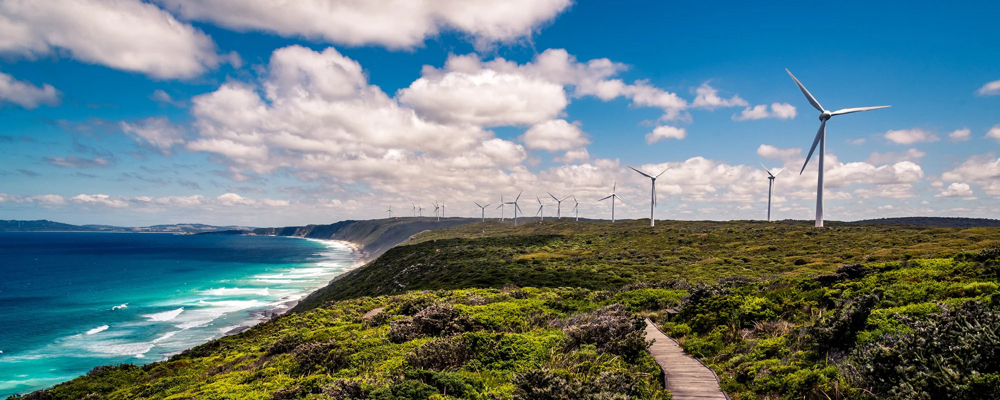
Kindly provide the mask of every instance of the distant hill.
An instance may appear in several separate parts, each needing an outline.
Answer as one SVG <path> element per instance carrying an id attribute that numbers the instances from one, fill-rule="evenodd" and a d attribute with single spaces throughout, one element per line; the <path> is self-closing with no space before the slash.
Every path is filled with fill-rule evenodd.
<path id="1" fill-rule="evenodd" d="M 994 227 L 1000 227 L 1000 220 L 995 219 L 979 218 L 943 217 L 899 217 L 897 218 L 890 218 L 872 219 L 849 222 L 855 224 L 875 224 L 898 225 L 924 226 L 954 228 Z"/>
<path id="2" fill-rule="evenodd" d="M 254 229 L 249 227 L 229 226 L 215 226 L 203 224 L 195 224 L 189 223 L 157 225 L 145 227 L 122 227 L 106 225 L 75 225 L 43 220 L 26 221 L 22 220 L 0 220 L 0 232 L 37 232 L 41 231 L 56 232 L 130 232 L 153 233 L 186 233 L 184 234 L 229 230 L 242 232 Z"/>

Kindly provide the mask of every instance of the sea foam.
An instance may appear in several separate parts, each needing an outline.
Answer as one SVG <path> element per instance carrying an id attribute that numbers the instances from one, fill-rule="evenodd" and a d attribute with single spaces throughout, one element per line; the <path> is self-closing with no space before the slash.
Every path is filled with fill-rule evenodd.
<path id="1" fill-rule="evenodd" d="M 174 319 L 180 315 L 184 311 L 183 307 L 177 309 L 158 313 L 142 315 L 150 321 L 158 321 L 156 322 L 165 321 L 169 321 Z"/>
<path id="2" fill-rule="evenodd" d="M 104 325 L 99 327 L 91 329 L 86 332 L 86 335 L 92 335 L 106 330 L 109 329 L 109 325 Z"/>

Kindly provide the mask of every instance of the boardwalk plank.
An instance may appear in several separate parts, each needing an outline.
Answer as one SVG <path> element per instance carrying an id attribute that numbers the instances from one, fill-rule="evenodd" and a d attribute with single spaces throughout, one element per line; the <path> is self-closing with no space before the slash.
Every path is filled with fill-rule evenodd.
<path id="1" fill-rule="evenodd" d="M 646 319 L 645 339 L 656 341 L 648 350 L 664 373 L 665 385 L 671 392 L 674 400 L 728 400 L 727 396 L 721 389 L 716 374 L 698 361 L 685 354 L 679 345 L 660 331 L 650 320 Z"/>

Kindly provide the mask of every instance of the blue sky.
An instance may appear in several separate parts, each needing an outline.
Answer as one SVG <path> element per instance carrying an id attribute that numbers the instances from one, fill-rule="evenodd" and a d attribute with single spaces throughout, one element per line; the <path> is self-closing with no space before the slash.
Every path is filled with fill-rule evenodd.
<path id="1" fill-rule="evenodd" d="M 578 196 L 582 216 L 609 218 L 608 204 L 599 202 L 616 180 L 627 204 L 618 217 L 648 217 L 648 182 L 627 168 L 670 169 L 658 183 L 657 219 L 764 219 L 768 184 L 759 163 L 795 170 L 777 177 L 775 217 L 810 220 L 815 210 L 816 162 L 798 174 L 818 125 L 817 115 L 783 69 L 790 68 L 827 109 L 888 104 L 893 108 L 837 117 L 828 125 L 826 216 L 836 220 L 915 215 L 997 217 L 1000 192 L 1000 57 L 996 2 L 879 4 L 843 2 L 820 7 L 800 3 L 748 4 L 535 1 L 397 2 L 366 6 L 331 0 L 321 9 L 269 8 L 269 2 L 246 1 L 233 13 L 229 0 L 200 1 L 72 0 L 48 2 L 1 0 L 0 53 L 0 219 L 49 219 L 73 223 L 136 225 L 183 222 L 269 226 L 381 217 L 388 205 L 406 215 L 415 204 L 447 203 L 449 215 L 479 215 L 473 201 L 489 202 L 524 191 L 530 215 L 537 209 L 536 195 Z"/>

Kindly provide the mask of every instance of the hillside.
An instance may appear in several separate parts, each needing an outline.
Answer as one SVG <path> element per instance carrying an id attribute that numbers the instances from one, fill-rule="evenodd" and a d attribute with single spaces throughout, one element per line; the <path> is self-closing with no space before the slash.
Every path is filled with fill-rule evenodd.
<path id="1" fill-rule="evenodd" d="M 900 217 L 896 218 L 887 218 L 863 220 L 852 222 L 859 224 L 878 224 L 901 225 L 924 226 L 934 227 L 957 228 L 992 227 L 1000 227 L 1000 220 L 995 219 L 979 218 L 939 217 Z"/>
<path id="2" fill-rule="evenodd" d="M 723 389 L 736 399 L 997 398 L 1000 394 L 1000 339 L 1000 228 L 965 229 L 835 223 L 820 231 L 803 222 L 662 222 L 652 229 L 642 221 L 576 223 L 566 220 L 529 223 L 514 228 L 510 223 L 474 223 L 421 232 L 303 301 L 296 310 L 239 334 L 213 341 L 163 361 L 143 366 L 122 365 L 96 368 L 86 375 L 23 399 L 367 399 L 371 400 L 538 399 L 669 399 L 640 335 L 642 316 L 651 318 L 693 355 L 720 374 Z M 398 224 L 346 222 L 339 226 L 290 228 L 282 234 L 376 237 L 371 228 L 400 229 Z"/>
<path id="3" fill-rule="evenodd" d="M 983 228 L 959 229 L 832 223 L 824 230 L 813 229 L 810 222 L 765 222 L 659 221 L 652 230 L 644 220 L 582 223 L 553 220 L 523 224 L 517 227 L 505 223 L 487 222 L 422 233 L 370 263 L 339 278 L 302 301 L 295 310 L 303 310 L 326 301 L 427 289 L 452 289 L 474 287 L 499 287 L 508 283 L 524 286 L 611 288 L 637 282 L 683 279 L 695 282 L 709 282 L 732 276 L 759 278 L 782 275 L 803 275 L 829 273 L 842 264 L 917 258 L 949 257 L 964 251 L 973 251 L 1000 244 L 1000 230 Z"/>

